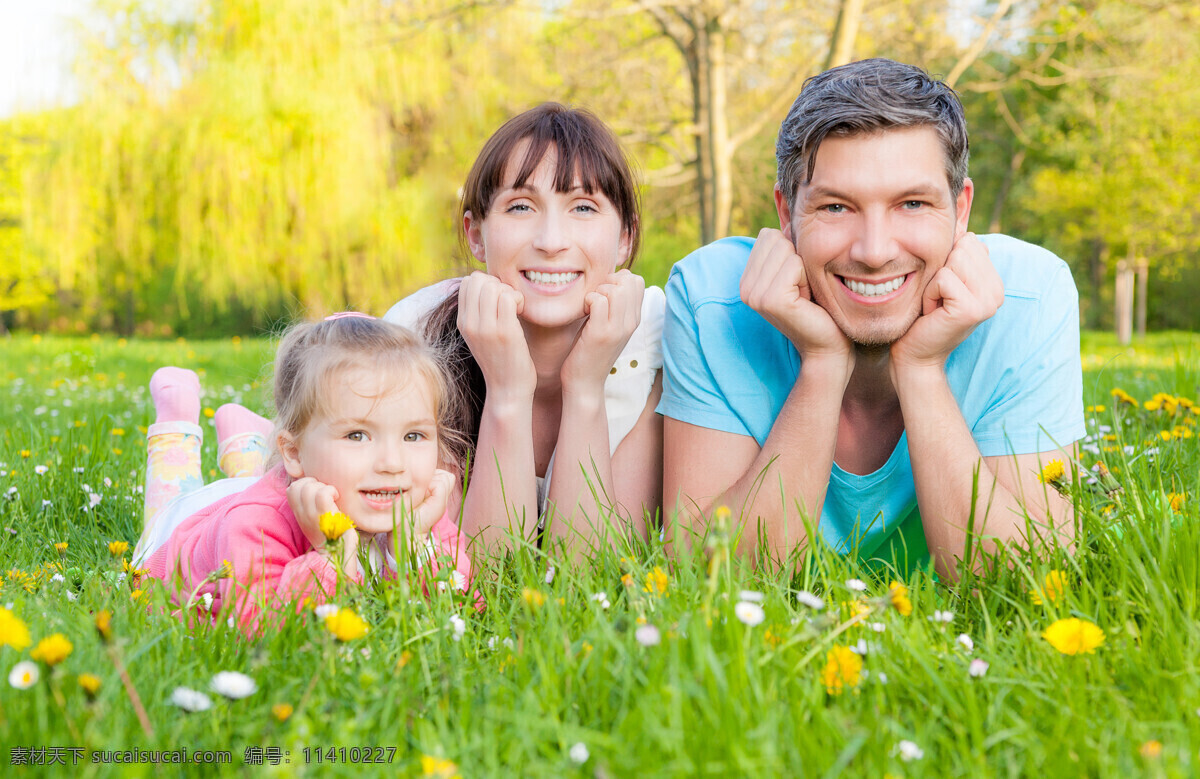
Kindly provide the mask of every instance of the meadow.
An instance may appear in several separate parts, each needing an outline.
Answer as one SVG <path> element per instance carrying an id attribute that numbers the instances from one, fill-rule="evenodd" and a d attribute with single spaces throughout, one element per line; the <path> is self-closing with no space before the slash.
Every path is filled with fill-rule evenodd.
<path id="1" fill-rule="evenodd" d="M 224 622 L 192 628 L 160 611 L 166 595 L 125 562 L 140 531 L 146 428 L 152 414 L 146 382 L 159 364 L 188 365 L 201 373 L 205 414 L 231 400 L 266 413 L 264 385 L 272 344 L 265 338 L 183 341 L 17 336 L 0 341 L 0 666 L 0 740 L 10 776 L 53 774 L 142 776 L 159 770 L 132 750 L 184 750 L 188 759 L 229 761 L 166 768 L 169 773 L 236 775 L 255 765 L 268 775 L 545 776 L 1185 776 L 1200 773 L 1200 533 L 1196 519 L 1200 493 L 1200 334 L 1162 332 L 1120 347 L 1109 335 L 1084 333 L 1083 360 L 1089 437 L 1055 483 L 1075 501 L 1079 544 L 1072 554 L 1059 550 L 1039 560 L 1015 551 L 1006 566 L 948 587 L 923 571 L 898 582 L 816 548 L 797 574 L 755 569 L 728 555 L 728 533 L 714 533 L 692 558 L 668 559 L 656 541 L 574 567 L 530 549 L 498 563 L 478 584 L 488 606 L 481 612 L 446 592 L 425 597 L 403 576 L 339 595 L 338 607 L 363 619 L 365 634 L 312 613 L 252 641 Z M 215 477 L 215 441 L 204 448 L 205 470 Z"/>

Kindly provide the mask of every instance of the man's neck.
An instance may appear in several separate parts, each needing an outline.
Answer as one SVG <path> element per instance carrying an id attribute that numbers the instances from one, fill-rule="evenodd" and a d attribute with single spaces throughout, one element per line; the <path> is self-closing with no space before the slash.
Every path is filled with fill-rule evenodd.
<path id="1" fill-rule="evenodd" d="M 898 396 L 890 378 L 889 365 L 890 353 L 888 347 L 867 347 L 857 346 L 854 371 L 843 396 L 835 458 L 835 462 L 846 472 L 863 475 L 872 473 L 884 465 L 890 457 L 903 432 L 903 421 Z"/>

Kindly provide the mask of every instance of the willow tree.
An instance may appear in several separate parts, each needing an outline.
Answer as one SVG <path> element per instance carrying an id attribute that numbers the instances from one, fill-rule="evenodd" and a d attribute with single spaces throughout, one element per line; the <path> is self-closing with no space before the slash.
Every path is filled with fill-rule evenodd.
<path id="1" fill-rule="evenodd" d="M 59 286 L 76 291 L 99 315 L 93 319 L 125 331 L 150 323 L 194 327 L 230 317 L 261 326 L 293 308 L 316 314 L 346 307 L 380 311 L 404 293 L 442 272 L 455 255 L 453 200 L 464 162 L 504 110 L 497 105 L 513 91 L 503 81 L 514 44 L 488 40 L 496 22 L 523 12 L 491 7 L 449 15 L 437 0 L 404 3 L 288 0 L 215 0 L 190 6 L 117 0 L 105 3 L 80 62 L 84 99 L 54 134 L 51 154 L 36 179 L 41 206 L 29 227 L 54 263 Z"/>

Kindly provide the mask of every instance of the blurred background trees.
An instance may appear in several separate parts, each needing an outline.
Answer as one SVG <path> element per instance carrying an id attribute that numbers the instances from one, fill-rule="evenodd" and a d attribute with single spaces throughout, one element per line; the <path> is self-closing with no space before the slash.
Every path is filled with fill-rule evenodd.
<path id="1" fill-rule="evenodd" d="M 972 131 L 972 175 L 978 187 L 972 229 L 1001 230 L 1050 247 L 1075 269 L 1087 326 L 1111 326 L 1113 273 L 1120 260 L 1148 268 L 1150 327 L 1197 327 L 1200 313 L 1190 302 L 1200 290 L 1200 161 L 1199 11 L 1167 0 L 616 0 L 98 0 L 82 25 L 78 67 L 82 98 L 76 105 L 0 121 L 0 308 L 5 326 L 163 335 L 257 332 L 286 317 L 352 308 L 381 313 L 398 298 L 429 281 L 471 267 L 456 238 L 458 188 L 482 142 L 505 118 L 545 99 L 589 107 L 616 128 L 642 172 L 647 224 L 639 270 L 661 284 L 672 263 L 705 241 L 773 225 L 774 133 L 805 78 L 832 64 L 877 55 L 913 62 L 952 81 L 963 97 Z"/>

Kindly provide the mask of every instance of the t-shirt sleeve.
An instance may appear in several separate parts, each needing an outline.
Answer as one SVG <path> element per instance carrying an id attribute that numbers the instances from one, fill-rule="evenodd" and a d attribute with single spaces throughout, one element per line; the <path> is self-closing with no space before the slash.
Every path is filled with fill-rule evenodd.
<path id="1" fill-rule="evenodd" d="M 1034 320 L 1022 322 L 1018 326 L 1031 328 L 1025 353 L 1015 362 L 1017 366 L 972 431 L 982 456 L 1000 456 L 1045 452 L 1067 446 L 1083 437 L 1086 432 L 1082 399 L 1082 368 L 1080 350 L 1078 294 L 1068 267 L 1059 260 L 1056 269 L 1048 278 Z"/>
<path id="2" fill-rule="evenodd" d="M 664 369 L 663 392 L 657 411 L 664 416 L 702 427 L 745 435 L 751 435 L 722 392 L 701 344 L 703 327 L 716 324 L 709 321 L 701 322 L 696 307 L 690 297 L 685 275 L 678 266 L 671 273 L 666 286 L 666 309 L 662 342 Z M 722 333 L 710 332 L 707 341 L 724 337 Z M 714 348 L 710 352 L 714 357 L 718 350 Z"/>

